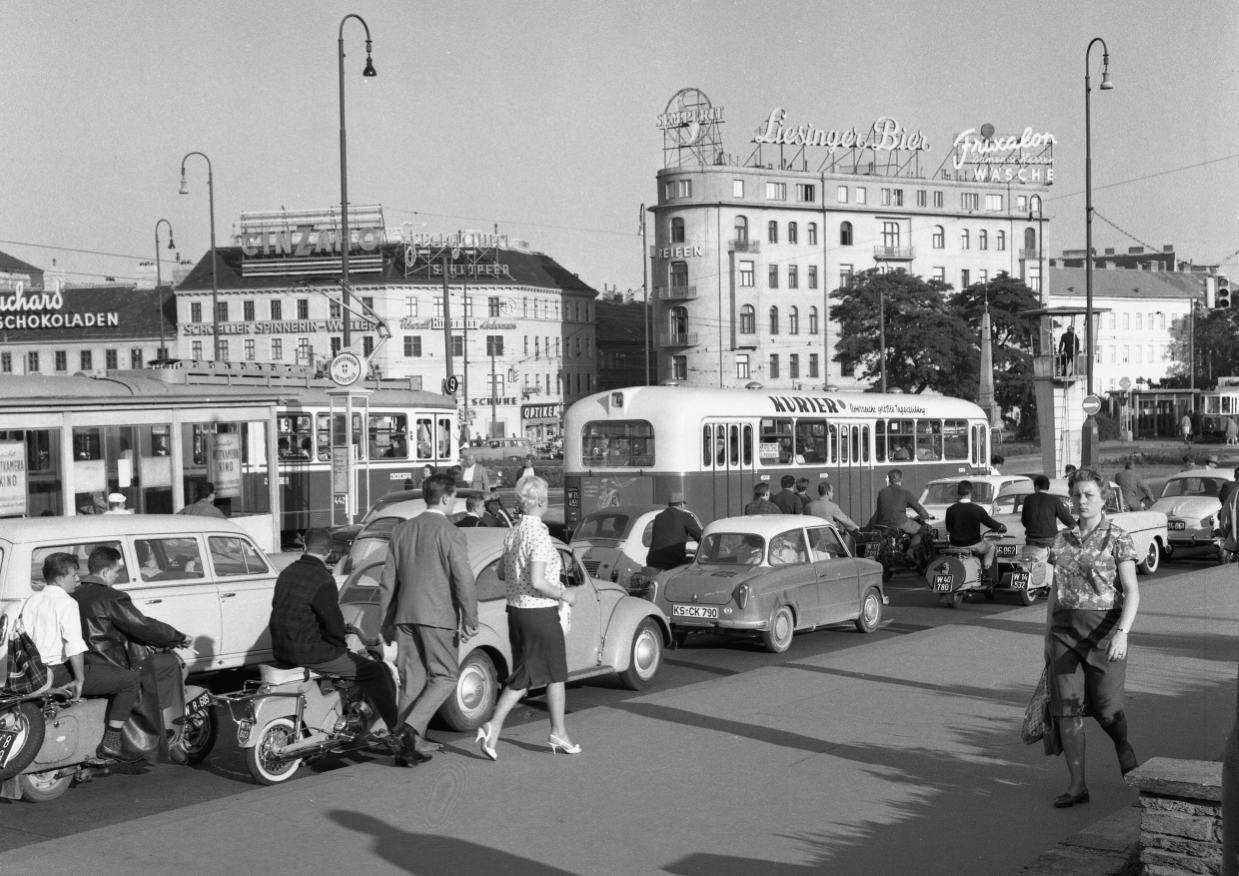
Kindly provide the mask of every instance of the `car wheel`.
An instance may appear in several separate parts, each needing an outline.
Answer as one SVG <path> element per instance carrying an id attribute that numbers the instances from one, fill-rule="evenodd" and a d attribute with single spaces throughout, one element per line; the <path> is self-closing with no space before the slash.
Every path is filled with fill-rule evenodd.
<path id="1" fill-rule="evenodd" d="M 489 719 L 497 702 L 499 685 L 493 661 L 486 652 L 479 649 L 470 653 L 460 666 L 455 695 L 445 702 L 439 714 L 452 729 L 463 732 L 471 731 L 480 727 Z"/>
<path id="2" fill-rule="evenodd" d="M 293 720 L 287 717 L 280 717 L 272 720 L 262 727 L 259 733 L 257 743 L 252 747 L 245 749 L 246 765 L 252 777 L 262 785 L 275 785 L 290 779 L 301 765 L 301 758 L 284 758 L 274 754 L 273 749 L 285 746 L 295 741 L 295 728 Z"/>
<path id="3" fill-rule="evenodd" d="M 34 702 L 23 702 L 0 714 L 0 731 L 16 732 L 16 737 L 13 741 L 8 762 L 0 772 L 0 781 L 6 780 L 20 773 L 33 761 L 44 742 L 46 727 L 42 712 Z"/>
<path id="4" fill-rule="evenodd" d="M 215 709 L 209 708 L 195 715 L 186 716 L 185 730 L 180 745 L 185 757 L 184 763 L 190 765 L 200 763 L 209 755 L 218 737 L 219 719 Z"/>
<path id="5" fill-rule="evenodd" d="M 38 773 L 23 774 L 18 777 L 19 792 L 22 799 L 33 803 L 50 801 L 58 798 L 66 792 L 72 783 L 74 772 L 70 771 L 65 775 L 57 777 L 58 769 L 54 769 Z"/>
<path id="6" fill-rule="evenodd" d="M 874 632 L 878 627 L 882 618 L 883 608 L 882 600 L 876 588 L 869 588 L 863 596 L 860 609 L 860 615 L 855 619 L 855 624 L 858 631 L 866 634 Z"/>
<path id="7" fill-rule="evenodd" d="M 634 634 L 630 649 L 629 667 L 619 674 L 620 682 L 630 690 L 642 690 L 652 682 L 660 669 L 663 657 L 663 637 L 656 621 L 647 617 L 638 626 Z"/>
<path id="8" fill-rule="evenodd" d="M 794 617 L 791 609 L 784 605 L 777 608 L 771 620 L 769 629 L 761 632 L 762 642 L 766 649 L 772 653 L 784 653 L 790 646 L 794 632 Z"/>
<path id="9" fill-rule="evenodd" d="M 1145 558 L 1137 566 L 1139 574 L 1149 575 L 1156 571 L 1159 565 L 1160 552 L 1158 539 L 1154 538 L 1150 542 Z"/>

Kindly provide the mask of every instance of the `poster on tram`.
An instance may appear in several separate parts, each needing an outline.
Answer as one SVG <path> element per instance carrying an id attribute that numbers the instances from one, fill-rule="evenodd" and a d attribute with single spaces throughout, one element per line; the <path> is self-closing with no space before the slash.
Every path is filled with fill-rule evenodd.
<path id="1" fill-rule="evenodd" d="M 27 477 L 26 444 L 21 441 L 0 441 L 0 516 L 24 516 L 27 512 Z"/>
<path id="2" fill-rule="evenodd" d="M 215 484 L 217 498 L 235 498 L 241 496 L 241 470 L 242 466 L 241 433 L 218 433 L 209 436 L 210 448 L 209 464 L 210 480 Z"/>

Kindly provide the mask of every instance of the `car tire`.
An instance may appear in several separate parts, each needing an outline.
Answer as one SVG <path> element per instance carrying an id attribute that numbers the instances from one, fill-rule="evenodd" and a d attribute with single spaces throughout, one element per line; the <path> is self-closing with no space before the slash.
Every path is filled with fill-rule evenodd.
<path id="1" fill-rule="evenodd" d="M 634 691 L 644 689 L 654 680 L 661 666 L 663 655 L 663 639 L 661 630 L 656 621 L 648 617 L 638 625 L 631 642 L 629 666 L 619 674 L 620 681 L 627 688 Z"/>
<path id="2" fill-rule="evenodd" d="M 493 661 L 485 651 L 478 649 L 471 652 L 460 665 L 455 694 L 446 701 L 439 711 L 439 715 L 454 731 L 467 732 L 477 729 L 488 721 L 494 710 L 499 695 L 499 682 Z"/>
<path id="3" fill-rule="evenodd" d="M 1151 540 L 1144 559 L 1137 564 L 1137 569 L 1140 574 L 1147 575 L 1151 574 L 1156 571 L 1159 565 L 1160 553 L 1159 540 L 1155 538 Z"/>
<path id="4" fill-rule="evenodd" d="M 882 619 L 883 607 L 882 599 L 876 588 L 870 587 L 861 599 L 860 614 L 855 621 L 855 626 L 860 633 L 868 634 L 874 632 L 878 627 Z"/>
<path id="5" fill-rule="evenodd" d="M 761 637 L 764 647 L 772 653 L 785 653 L 790 646 L 794 633 L 794 616 L 790 607 L 783 605 L 777 608 L 772 616 L 769 629 L 761 632 Z"/>
<path id="6" fill-rule="evenodd" d="M 251 775 L 258 783 L 269 786 L 279 784 L 289 779 L 295 774 L 301 763 L 301 758 L 284 759 L 273 757 L 269 749 L 274 745 L 286 745 L 294 740 L 295 728 L 293 720 L 288 717 L 279 717 L 270 721 L 261 728 L 255 745 L 245 749 L 246 766 Z"/>
<path id="7" fill-rule="evenodd" d="M 13 742 L 14 747 L 8 763 L 0 772 L 1 782 L 21 773 L 36 757 L 44 742 L 46 726 L 42 712 L 34 702 L 23 702 L 0 715 L 0 729 L 17 731 L 17 739 Z"/>
<path id="8" fill-rule="evenodd" d="M 53 769 L 42 772 L 22 774 L 18 778 L 19 792 L 22 799 L 30 803 L 48 802 L 56 799 L 63 795 L 71 786 L 73 779 L 73 771 L 68 771 L 66 775 L 57 777 L 58 769 Z"/>

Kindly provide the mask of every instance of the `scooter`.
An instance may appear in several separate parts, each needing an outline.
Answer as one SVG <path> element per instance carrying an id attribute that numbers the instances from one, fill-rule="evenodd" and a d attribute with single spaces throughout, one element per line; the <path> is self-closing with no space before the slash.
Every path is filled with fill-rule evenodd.
<path id="1" fill-rule="evenodd" d="M 861 529 L 855 536 L 857 551 L 865 558 L 877 560 L 883 566 L 883 581 L 889 581 L 897 570 L 913 569 L 919 574 L 924 574 L 936 555 L 933 539 L 933 527 L 920 517 L 915 517 L 916 522 L 920 524 L 920 543 L 912 560 L 905 555 L 913 537 L 897 527 L 880 524 L 870 529 Z"/>
<path id="2" fill-rule="evenodd" d="M 1002 586 L 1017 591 L 1024 605 L 1031 605 L 1040 597 L 1048 596 L 1054 577 L 1054 566 L 1048 562 L 1048 548 L 1027 544 L 1021 547 L 1019 556 L 1009 559 L 1012 570 L 1001 575 Z"/>
<path id="3" fill-rule="evenodd" d="M 20 696 L 0 695 L 0 797 L 44 803 L 62 796 L 74 782 L 83 783 L 108 775 L 116 760 L 99 757 L 95 752 L 105 732 L 106 698 L 88 698 L 72 701 L 68 689 L 54 688 L 37 694 Z M 211 707 L 211 694 L 199 686 L 183 685 L 182 703 L 171 704 L 164 709 L 165 720 L 175 733 L 169 743 L 170 756 L 177 763 L 194 764 L 206 759 L 218 736 L 218 719 Z M 183 681 L 186 675 L 185 661 L 178 653 Z M 180 720 L 168 720 L 168 716 L 179 714 Z"/>
<path id="4" fill-rule="evenodd" d="M 247 681 L 242 691 L 215 695 L 215 701 L 227 705 L 237 725 L 237 742 L 244 751 L 247 768 L 254 779 L 262 785 L 275 785 L 291 779 L 303 762 L 329 754 L 363 749 L 387 742 L 391 738 L 388 729 L 365 700 L 359 688 L 349 680 L 325 675 L 300 667 L 270 664 L 261 664 L 259 681 Z"/>
<path id="5" fill-rule="evenodd" d="M 996 561 L 992 564 L 988 574 L 983 575 L 981 560 L 970 548 L 949 547 L 943 548 L 939 557 L 930 563 L 925 572 L 925 577 L 932 591 L 938 593 L 940 604 L 953 608 L 958 607 L 969 593 L 983 593 L 985 600 L 995 600 L 994 588 L 998 582 Z M 992 543 L 998 542 L 1005 530 L 994 530 L 984 534 L 983 539 Z"/>

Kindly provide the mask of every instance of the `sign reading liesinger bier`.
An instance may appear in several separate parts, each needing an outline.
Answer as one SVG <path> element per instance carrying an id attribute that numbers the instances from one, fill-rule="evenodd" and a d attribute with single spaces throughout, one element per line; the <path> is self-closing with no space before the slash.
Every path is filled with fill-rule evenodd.
<path id="1" fill-rule="evenodd" d="M 20 516 L 27 514 L 27 468 L 25 443 L 21 441 L 2 441 L 0 445 L 0 516 Z"/>

